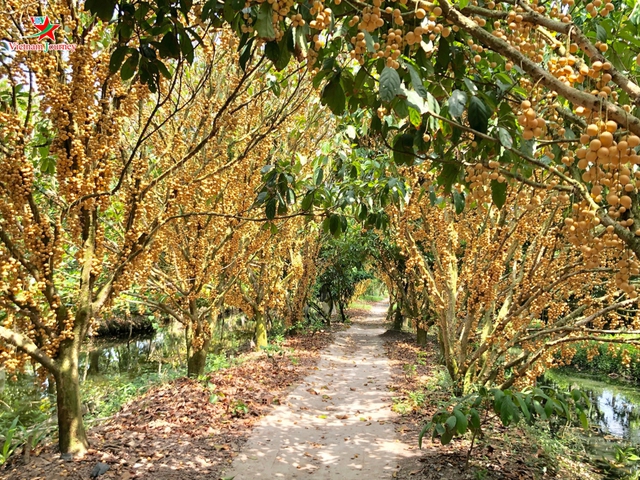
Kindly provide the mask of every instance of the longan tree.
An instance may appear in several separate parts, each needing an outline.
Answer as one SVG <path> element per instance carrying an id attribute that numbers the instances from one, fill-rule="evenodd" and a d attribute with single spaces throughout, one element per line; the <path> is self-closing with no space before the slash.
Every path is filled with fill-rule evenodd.
<path id="1" fill-rule="evenodd" d="M 582 250 L 574 248 L 571 244 L 575 237 L 568 200 L 555 191 L 540 192 L 526 184 L 506 188 L 504 205 L 499 208 L 491 197 L 491 188 L 480 184 L 471 190 L 475 206 L 464 208 L 442 201 L 432 202 L 423 196 L 432 187 L 428 174 L 423 169 L 422 176 L 415 175 L 412 195 L 405 210 L 393 214 L 393 226 L 399 246 L 407 258 L 407 269 L 415 280 L 413 294 L 423 298 L 424 314 L 431 317 L 438 330 L 438 338 L 445 364 L 459 392 L 467 391 L 473 384 L 497 384 L 506 389 L 514 383 L 532 381 L 556 361 L 555 353 L 568 360 L 572 354 L 570 343 L 587 338 L 602 342 L 636 341 L 619 334 L 637 332 L 640 320 L 635 299 L 628 296 L 628 286 L 619 272 L 626 271 L 637 276 L 640 268 L 637 260 L 619 247 L 615 234 L 601 226 L 596 229 L 598 240 L 605 245 L 596 262 Z"/>
<path id="2" fill-rule="evenodd" d="M 138 297 L 148 306 L 173 318 L 184 325 L 188 352 L 188 375 L 198 375 L 203 373 L 213 320 L 225 304 L 227 295 L 266 242 L 282 242 L 285 234 L 271 235 L 271 229 L 264 230 L 265 217 L 262 209 L 254 208 L 257 194 L 263 183 L 264 165 L 283 159 L 290 160 L 305 154 L 323 137 L 312 132 L 324 123 L 326 115 L 318 106 L 306 70 L 294 69 L 269 75 L 270 65 L 257 56 L 245 65 L 245 69 L 260 64 L 261 74 L 254 74 L 250 83 L 234 54 L 233 45 L 218 44 L 211 60 L 215 69 L 211 72 L 192 107 L 164 124 L 160 135 L 149 154 L 149 158 L 162 158 L 165 152 L 172 152 L 172 156 L 206 140 L 206 144 L 193 160 L 190 169 L 184 168 L 174 176 L 173 202 L 177 218 L 160 231 L 152 248 L 156 261 L 148 278 L 146 288 L 136 288 Z M 219 132 L 210 139 L 204 137 L 209 132 L 201 127 L 214 121 L 219 124 Z M 303 136 L 297 128 L 304 118 L 308 132 Z M 196 88 L 185 82 L 182 88 Z M 288 202 L 294 203 L 296 198 L 288 198 Z"/>
<path id="3" fill-rule="evenodd" d="M 559 2 L 540 0 L 492 1 L 406 0 L 267 2 L 256 0 L 226 4 L 210 1 L 181 4 L 182 13 L 193 12 L 203 23 L 229 22 L 245 45 L 262 43 L 270 60 L 279 68 L 295 60 L 306 59 L 322 92 L 322 99 L 337 116 L 363 109 L 370 112 L 370 132 L 379 132 L 392 151 L 395 164 L 406 164 L 427 156 L 441 172 L 441 183 L 464 182 L 464 157 L 484 166 L 493 161 L 495 172 L 511 181 L 530 183 L 533 168 L 547 173 L 538 188 L 559 188 L 574 192 L 577 208 L 573 217 L 577 224 L 588 223 L 581 245 L 594 250 L 594 222 L 613 227 L 622 247 L 640 254 L 639 228 L 635 225 L 636 174 L 640 139 L 640 87 L 638 81 L 640 58 L 640 7 L 632 0 L 563 0 Z M 116 11 L 119 25 L 134 25 L 149 35 L 153 33 L 130 12 L 126 1 L 111 0 L 91 8 L 103 19 L 111 19 Z M 165 25 L 169 41 L 185 29 L 181 18 L 162 2 L 152 2 L 146 7 L 149 17 Z M 496 196 L 503 196 L 502 187 L 496 187 Z M 127 46 L 132 42 L 125 37 L 120 41 Z"/>
<path id="4" fill-rule="evenodd" d="M 13 372 L 30 360 L 36 362 L 56 380 L 60 452 L 81 454 L 89 446 L 82 420 L 78 370 L 79 351 L 96 315 L 119 293 L 136 281 L 142 283 L 159 256 L 151 246 L 173 221 L 207 211 L 208 206 L 184 203 L 184 210 L 178 201 L 190 195 L 183 187 L 185 171 L 192 175 L 205 166 L 199 153 L 227 127 L 219 120 L 230 111 L 232 98 L 239 112 L 243 98 L 251 88 L 251 80 L 265 63 L 262 55 L 251 49 L 241 68 L 228 78 L 237 87 L 227 98 L 215 98 L 201 107 L 196 102 L 222 57 L 215 57 L 217 49 L 228 53 L 234 39 L 219 30 L 201 31 L 198 58 L 191 66 L 175 52 L 165 57 L 167 66 L 154 70 L 148 56 L 140 60 L 152 69 L 133 77 L 132 68 L 115 75 L 111 56 L 117 46 L 109 41 L 114 36 L 114 26 L 96 20 L 75 5 L 51 1 L 44 7 L 9 1 L 0 23 L 2 38 L 18 39 L 33 28 L 29 16 L 45 15 L 62 26 L 56 31 L 57 39 L 76 43 L 75 52 L 2 51 L 0 161 L 0 305 L 2 312 L 0 331 L 0 353 L 4 367 Z M 192 109 L 211 107 L 215 114 L 192 126 L 191 135 L 179 136 L 168 142 L 162 128 Z M 146 74 L 154 77 L 154 84 L 144 84 Z M 265 88 L 277 88 L 279 83 L 266 81 Z M 205 188 L 218 188 L 200 177 Z"/>

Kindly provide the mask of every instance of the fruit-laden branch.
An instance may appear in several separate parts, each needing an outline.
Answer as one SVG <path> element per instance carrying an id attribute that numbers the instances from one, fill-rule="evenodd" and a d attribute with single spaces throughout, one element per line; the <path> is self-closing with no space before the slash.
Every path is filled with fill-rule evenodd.
<path id="1" fill-rule="evenodd" d="M 487 47 L 518 65 L 531 76 L 534 81 L 539 81 L 551 90 L 557 93 L 574 104 L 595 111 L 603 111 L 603 115 L 609 118 L 636 135 L 640 135 L 640 119 L 628 113 L 621 108 L 594 95 L 573 88 L 565 84 L 503 40 L 493 35 L 456 9 L 451 7 L 447 0 L 441 0 L 440 3 L 445 17 L 453 23 L 467 32 Z"/>
<path id="2" fill-rule="evenodd" d="M 17 348 L 18 350 L 27 354 L 38 362 L 55 375 L 59 373 L 60 369 L 56 363 L 30 340 L 26 337 L 3 326 L 0 326 L 0 338 Z"/>
<path id="3" fill-rule="evenodd" d="M 605 62 L 607 61 L 603 55 L 581 30 L 580 28 L 573 23 L 564 23 L 542 15 L 534 11 L 527 5 L 523 1 L 520 5 L 528 11 L 521 13 L 523 22 L 539 26 L 574 39 L 576 44 L 585 52 L 592 62 L 596 61 Z M 635 103 L 640 105 L 640 87 L 612 66 L 608 72 L 611 76 L 613 81 L 633 98 Z M 505 19 L 509 16 L 509 12 L 503 11 L 490 10 L 480 7 L 473 6 L 462 9 L 461 12 L 466 15 L 476 15 L 486 18 L 501 19 Z"/>

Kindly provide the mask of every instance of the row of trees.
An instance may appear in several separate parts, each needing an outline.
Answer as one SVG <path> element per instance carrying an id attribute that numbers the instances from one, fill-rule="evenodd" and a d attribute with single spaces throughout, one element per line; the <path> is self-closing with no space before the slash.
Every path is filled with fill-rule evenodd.
<path id="1" fill-rule="evenodd" d="M 8 371 L 34 360 L 56 379 L 61 452 L 83 452 L 87 445 L 80 409 L 77 354 L 95 319 L 122 292 L 184 324 L 189 350 L 189 373 L 198 373 L 204 364 L 212 319 L 225 306 L 236 306 L 257 322 L 257 345 L 266 343 L 266 315 L 274 311 L 298 320 L 318 270 L 312 261 L 320 254 L 324 267 L 359 276 L 358 263 L 345 266 L 331 252 L 363 254 L 338 244 L 322 251 L 313 225 L 303 220 L 318 215 L 323 232 L 338 237 L 358 222 L 369 230 L 391 233 L 368 246 L 393 296 L 398 323 L 403 313 L 415 320 L 420 333 L 436 324 L 445 363 L 461 392 L 480 382 L 507 386 L 534 376 L 571 343 L 586 337 L 604 341 L 635 341 L 618 333 L 637 333 L 634 277 L 638 274 L 637 187 L 640 137 L 638 67 L 640 8 L 629 0 L 583 8 L 582 1 L 553 3 L 525 0 L 498 2 L 300 2 L 294 5 L 251 2 L 88 1 L 83 5 L 59 0 L 40 7 L 9 0 L 0 25 L 1 38 L 16 41 L 32 30 L 29 16 L 46 15 L 62 26 L 55 32 L 77 47 L 69 52 L 0 51 L 2 67 L 0 106 L 0 309 L 0 358 Z M 333 136 L 335 118 L 327 118 L 320 101 L 344 120 L 342 135 Z M 324 281 L 343 305 L 352 287 Z"/>
<path id="2" fill-rule="evenodd" d="M 76 50 L 62 54 L 3 50 L 0 117 L 2 158 L 0 172 L 0 359 L 9 374 L 34 361 L 56 382 L 60 450 L 64 453 L 82 453 L 89 446 L 82 420 L 78 367 L 79 349 L 100 315 L 122 292 L 184 325 L 188 351 L 188 374 L 202 374 L 213 322 L 221 308 L 236 307 L 257 323 L 257 346 L 266 345 L 265 313 L 285 315 L 287 308 L 299 309 L 311 287 L 301 278 L 307 273 L 299 253 L 303 242 L 314 243 L 317 233 L 298 216 L 275 219 L 275 203 L 267 203 L 267 212 L 257 206 L 256 194 L 261 188 L 272 189 L 289 205 L 297 200 L 291 186 L 293 179 L 271 173 L 271 182 L 263 178 L 277 164 L 291 166 L 302 178 L 310 168 L 309 158 L 334 127 L 316 98 L 307 70 L 293 65 L 279 72 L 273 69 L 259 46 L 248 47 L 242 62 L 236 56 L 238 41 L 228 29 L 198 28 L 201 47 L 191 63 L 180 57 L 166 64 L 153 87 L 113 71 L 114 40 L 119 34 L 114 25 L 98 21 L 76 6 L 61 1 L 48 3 L 46 8 L 11 1 L 1 25 L 2 38 L 20 38 L 28 29 L 29 17 L 44 14 L 63 26 L 64 38 L 76 43 Z"/>

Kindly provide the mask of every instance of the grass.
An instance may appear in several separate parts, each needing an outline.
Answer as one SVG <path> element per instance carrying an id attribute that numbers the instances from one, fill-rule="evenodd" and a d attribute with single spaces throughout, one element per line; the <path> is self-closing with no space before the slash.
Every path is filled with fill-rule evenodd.
<path id="1" fill-rule="evenodd" d="M 349 308 L 364 310 L 369 311 L 372 309 L 372 305 L 368 304 L 369 303 L 364 303 L 358 300 L 356 300 L 349 305 Z"/>
<path id="2" fill-rule="evenodd" d="M 384 300 L 388 297 L 381 295 L 363 295 L 357 300 L 361 300 L 367 302 L 379 302 Z"/>
<path id="3" fill-rule="evenodd" d="M 34 448 L 36 443 L 53 436 L 56 430 L 55 413 L 55 396 L 44 394 L 40 385 L 35 381 L 33 376 L 22 374 L 0 393 L 0 466 L 4 463 L 10 455 L 30 437 Z M 87 409 L 84 419 L 87 424 L 95 423 L 115 414 L 128 402 L 142 395 L 153 387 L 185 376 L 186 372 L 183 366 L 164 363 L 160 374 L 154 362 L 145 365 L 146 369 L 129 372 L 101 374 L 87 377 L 81 385 L 83 403 Z M 206 359 L 205 374 L 228 368 L 242 360 L 234 358 L 229 358 L 225 355 L 210 354 Z"/>

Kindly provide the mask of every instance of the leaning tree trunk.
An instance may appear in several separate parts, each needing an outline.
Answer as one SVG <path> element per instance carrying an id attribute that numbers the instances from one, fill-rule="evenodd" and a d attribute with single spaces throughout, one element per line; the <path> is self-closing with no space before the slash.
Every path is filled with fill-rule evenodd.
<path id="1" fill-rule="evenodd" d="M 89 446 L 83 422 L 81 398 L 79 381 L 78 364 L 80 345 L 80 339 L 74 338 L 63 342 L 60 347 L 57 358 L 60 370 L 55 373 L 57 405 L 57 412 L 59 432 L 59 447 L 61 453 L 84 454 Z"/>

